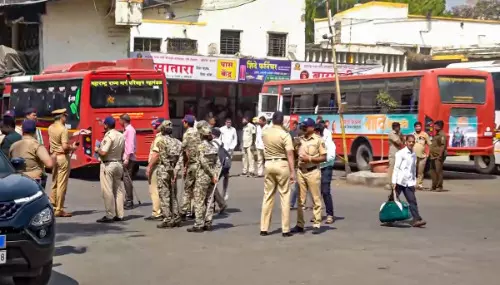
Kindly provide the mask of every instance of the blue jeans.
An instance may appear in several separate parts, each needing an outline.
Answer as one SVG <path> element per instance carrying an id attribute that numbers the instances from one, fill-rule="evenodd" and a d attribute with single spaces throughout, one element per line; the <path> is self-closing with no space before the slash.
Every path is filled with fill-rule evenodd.
<path id="1" fill-rule="evenodd" d="M 325 208 L 327 216 L 334 216 L 334 212 L 333 201 L 331 193 L 331 189 L 330 187 L 332 179 L 333 171 L 333 166 L 329 166 L 321 169 L 321 193 L 325 206 Z"/>
<path id="2" fill-rule="evenodd" d="M 297 202 L 298 197 L 299 193 L 299 186 L 298 182 L 295 182 L 293 186 L 293 188 L 291 194 L 291 200 L 290 205 L 291 203 L 291 208 L 294 208 Z M 312 197 L 310 192 L 308 190 L 307 194 L 306 198 L 306 202 L 308 198 L 310 202 L 311 200 L 312 202 Z"/>

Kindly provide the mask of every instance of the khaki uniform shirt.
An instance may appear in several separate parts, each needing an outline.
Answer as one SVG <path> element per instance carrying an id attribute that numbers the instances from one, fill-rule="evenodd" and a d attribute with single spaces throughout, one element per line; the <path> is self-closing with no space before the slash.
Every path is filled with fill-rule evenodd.
<path id="1" fill-rule="evenodd" d="M 300 141 L 299 154 L 304 153 L 312 157 L 318 157 L 327 154 L 326 147 L 324 141 L 321 137 L 316 134 L 313 134 L 308 138 L 304 135 L 300 137 Z M 321 165 L 320 163 L 308 162 L 299 161 L 299 168 L 309 168 Z"/>
<path id="2" fill-rule="evenodd" d="M 244 148 L 251 147 L 253 144 L 253 137 L 256 133 L 256 128 L 254 124 L 248 123 L 243 129 L 243 146 Z"/>
<path id="3" fill-rule="evenodd" d="M 159 153 L 159 148 L 157 146 L 158 143 L 161 139 L 161 135 L 162 136 L 160 132 L 159 131 L 156 135 L 154 140 L 150 147 L 150 150 L 148 158 L 148 163 L 151 162 L 151 159 L 154 152 Z"/>
<path id="4" fill-rule="evenodd" d="M 262 138 L 265 146 L 264 152 L 264 156 L 266 160 L 273 159 L 287 159 L 287 151 L 293 151 L 294 148 L 290 134 L 284 130 L 281 126 L 273 126 L 267 128 L 263 130 Z"/>
<path id="5" fill-rule="evenodd" d="M 40 179 L 44 171 L 44 165 L 43 160 L 51 159 L 45 147 L 38 142 L 34 137 L 30 136 L 24 136 L 22 140 L 15 142 L 10 148 L 10 158 L 18 157 L 22 157 L 25 161 L 26 168 L 23 173 L 28 176 L 34 179 Z"/>
<path id="6" fill-rule="evenodd" d="M 415 138 L 415 142 L 414 151 L 415 152 L 417 157 L 420 158 L 424 158 L 427 156 L 425 152 L 425 145 L 430 146 L 431 144 L 430 138 L 428 134 L 426 132 L 422 131 L 419 133 L 414 133 Z"/>
<path id="7" fill-rule="evenodd" d="M 50 147 L 50 153 L 53 154 L 64 154 L 66 153 L 63 148 L 63 143 L 69 143 L 69 137 L 67 128 L 59 121 L 55 122 L 49 126 L 48 131 Z"/>
<path id="8" fill-rule="evenodd" d="M 400 134 L 396 133 L 393 129 L 389 134 L 388 136 L 389 138 L 389 157 L 395 157 L 396 152 L 400 150 L 401 148 L 402 141 L 401 140 Z"/>
<path id="9" fill-rule="evenodd" d="M 105 162 L 114 161 L 122 161 L 123 154 L 125 149 L 125 139 L 123 134 L 114 129 L 107 131 L 100 146 L 101 151 L 107 152 L 107 154 L 101 157 L 101 161 Z"/>
<path id="10" fill-rule="evenodd" d="M 432 142 L 430 146 L 430 155 L 431 159 L 435 159 L 441 156 L 441 152 L 443 148 L 446 149 L 446 144 L 447 146 L 446 140 L 446 136 L 442 130 L 441 130 L 434 136 Z"/>

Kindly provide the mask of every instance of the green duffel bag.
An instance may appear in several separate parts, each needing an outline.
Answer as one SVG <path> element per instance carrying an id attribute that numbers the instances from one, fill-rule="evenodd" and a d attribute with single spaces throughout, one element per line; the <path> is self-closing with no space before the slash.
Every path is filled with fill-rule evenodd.
<path id="1" fill-rule="evenodd" d="M 400 201 L 395 194 L 393 189 L 393 201 L 389 200 L 381 205 L 379 214 L 379 218 L 380 222 L 385 223 L 389 223 L 408 220 L 411 217 L 408 203 Z"/>

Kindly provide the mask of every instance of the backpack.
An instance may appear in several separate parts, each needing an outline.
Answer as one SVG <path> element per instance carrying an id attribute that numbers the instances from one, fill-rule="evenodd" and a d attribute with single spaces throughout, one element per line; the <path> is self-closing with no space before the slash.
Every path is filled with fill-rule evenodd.
<path id="1" fill-rule="evenodd" d="M 222 169 L 231 169 L 232 159 L 229 153 L 224 149 L 223 144 L 219 144 L 218 142 L 214 141 L 213 142 L 218 148 L 218 154 L 220 162 L 222 166 Z"/>

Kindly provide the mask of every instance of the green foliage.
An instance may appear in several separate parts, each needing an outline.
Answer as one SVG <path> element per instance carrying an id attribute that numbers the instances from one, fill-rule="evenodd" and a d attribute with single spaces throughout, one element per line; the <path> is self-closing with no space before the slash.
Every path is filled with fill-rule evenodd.
<path id="1" fill-rule="evenodd" d="M 467 5 L 463 5 L 454 7 L 449 11 L 449 15 L 454 17 L 467 18 L 486 20 L 500 20 L 500 1 L 494 0 L 480 0 L 473 6 Z"/>
<path id="2" fill-rule="evenodd" d="M 431 16 L 440 16 L 447 15 L 445 10 L 446 6 L 446 0 L 378 0 L 378 2 L 405 3 L 409 4 L 409 14 L 426 16 L 430 12 Z M 324 0 L 305 0 L 306 2 L 305 20 L 306 24 L 306 43 L 314 42 L 314 18 L 325 18 L 328 16 L 326 12 L 326 5 Z M 353 7 L 357 4 L 363 4 L 374 0 L 327 0 L 330 4 L 330 9 L 333 15 L 341 11 L 344 11 Z M 337 1 L 339 1 L 339 11 L 337 11 Z"/>
<path id="3" fill-rule="evenodd" d="M 380 89 L 376 97 L 376 104 L 380 107 L 381 107 L 383 113 L 385 113 L 398 107 L 398 104 L 396 100 L 385 90 Z"/>

